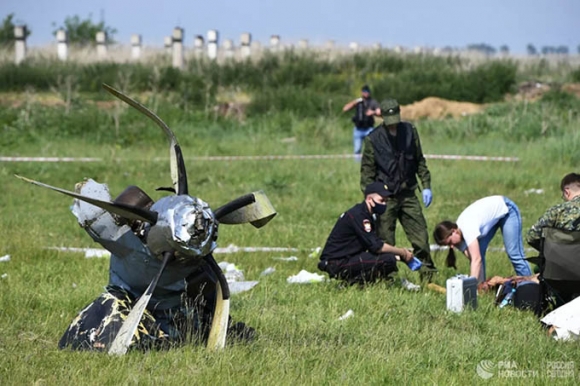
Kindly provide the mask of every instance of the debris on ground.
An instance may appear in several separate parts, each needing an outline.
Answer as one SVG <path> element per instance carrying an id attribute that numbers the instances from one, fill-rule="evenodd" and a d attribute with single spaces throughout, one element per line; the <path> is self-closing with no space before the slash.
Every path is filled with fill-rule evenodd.
<path id="1" fill-rule="evenodd" d="M 321 253 L 322 249 L 321 247 L 317 247 L 307 256 L 310 258 L 319 258 Z"/>
<path id="2" fill-rule="evenodd" d="M 269 267 L 265 269 L 260 275 L 260 276 L 264 276 L 272 274 L 276 269 L 273 267 Z"/>
<path id="3" fill-rule="evenodd" d="M 345 314 L 338 318 L 338 320 L 344 320 L 349 318 L 355 315 L 352 309 L 349 309 Z"/>
<path id="4" fill-rule="evenodd" d="M 228 283 L 230 294 L 235 294 L 251 290 L 254 287 L 260 282 L 256 281 L 237 281 L 239 282 L 234 282 Z"/>
<path id="5" fill-rule="evenodd" d="M 413 283 L 408 280 L 403 278 L 404 279 L 401 279 L 401 287 L 409 291 L 416 292 L 420 290 L 421 288 L 420 286 Z"/>
<path id="6" fill-rule="evenodd" d="M 301 284 L 306 283 L 310 283 L 321 282 L 325 280 L 325 276 L 314 273 L 311 273 L 305 270 L 301 270 L 297 275 L 294 275 L 287 278 L 287 282 L 290 283 L 297 283 Z"/>
<path id="7" fill-rule="evenodd" d="M 543 194 L 544 192 L 544 190 L 542 189 L 529 189 L 524 191 L 524 194 L 528 195 L 531 194 Z"/>
<path id="8" fill-rule="evenodd" d="M 228 283 L 244 281 L 244 276 L 243 271 L 239 269 L 236 265 L 225 261 L 221 261 L 218 265 L 221 269 Z"/>
<path id="9" fill-rule="evenodd" d="M 274 260 L 285 261 L 296 261 L 299 259 L 295 256 L 290 256 L 288 257 L 273 257 Z"/>

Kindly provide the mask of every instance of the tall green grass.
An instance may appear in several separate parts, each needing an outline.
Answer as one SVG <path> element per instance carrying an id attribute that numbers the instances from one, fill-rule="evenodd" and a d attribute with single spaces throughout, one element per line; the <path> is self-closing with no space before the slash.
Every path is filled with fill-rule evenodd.
<path id="1" fill-rule="evenodd" d="M 19 65 L 8 62 L 0 62 L 0 91 L 24 91 L 31 88 L 39 92 L 58 88 L 60 79 L 68 78 L 81 93 L 101 93 L 101 83 L 116 84 L 127 92 L 170 92 L 179 94 L 178 104 L 183 107 L 191 104 L 203 105 L 214 103 L 220 89 L 239 89 L 251 95 L 249 114 L 259 114 L 284 110 L 305 116 L 318 116 L 328 111 L 330 101 L 334 101 L 334 109 L 358 94 L 363 83 L 370 84 L 375 95 L 381 99 L 395 96 L 405 104 L 430 96 L 481 103 L 501 100 L 515 85 L 518 65 L 516 61 L 505 59 L 476 63 L 464 58 L 418 54 L 402 56 L 386 51 L 375 51 L 330 59 L 314 53 L 301 53 L 290 50 L 280 54 L 266 53 L 257 60 L 215 62 L 200 58 L 189 61 L 185 70 L 179 71 L 162 62 L 138 63 L 98 62 L 93 63 L 61 62 L 55 59 L 32 58 Z"/>

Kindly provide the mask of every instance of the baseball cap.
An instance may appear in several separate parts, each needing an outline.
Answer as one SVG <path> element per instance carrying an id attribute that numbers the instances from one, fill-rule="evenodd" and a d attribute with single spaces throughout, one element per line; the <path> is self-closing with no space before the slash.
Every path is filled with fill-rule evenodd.
<path id="1" fill-rule="evenodd" d="M 361 89 L 361 92 L 366 92 L 370 94 L 371 92 L 371 91 L 368 85 L 364 85 Z"/>
<path id="2" fill-rule="evenodd" d="M 393 191 L 392 193 L 389 189 L 388 191 L 388 186 L 382 182 L 376 181 L 366 186 L 364 193 L 365 195 L 366 196 L 370 194 L 376 193 L 383 197 L 388 197 L 393 195 Z"/>
<path id="3" fill-rule="evenodd" d="M 396 124 L 400 122 L 400 107 L 398 102 L 394 99 L 387 99 L 382 102 L 380 107 L 381 109 L 381 115 L 384 121 L 385 126 Z"/>

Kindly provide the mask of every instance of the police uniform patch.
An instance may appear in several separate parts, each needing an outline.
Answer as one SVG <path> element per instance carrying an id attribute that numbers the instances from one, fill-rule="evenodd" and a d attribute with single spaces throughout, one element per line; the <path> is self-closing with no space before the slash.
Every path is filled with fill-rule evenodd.
<path id="1" fill-rule="evenodd" d="M 366 220 L 363 220 L 363 227 L 366 233 L 371 232 L 372 229 L 370 221 L 368 219 L 364 219 Z"/>

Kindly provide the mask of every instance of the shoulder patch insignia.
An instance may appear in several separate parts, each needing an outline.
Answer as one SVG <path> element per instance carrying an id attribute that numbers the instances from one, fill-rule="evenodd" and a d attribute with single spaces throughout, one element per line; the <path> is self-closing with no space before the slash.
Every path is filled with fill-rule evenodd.
<path id="1" fill-rule="evenodd" d="M 368 219 L 364 219 L 366 220 L 363 220 L 363 227 L 366 233 L 371 232 L 372 229 L 370 221 Z"/>

